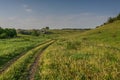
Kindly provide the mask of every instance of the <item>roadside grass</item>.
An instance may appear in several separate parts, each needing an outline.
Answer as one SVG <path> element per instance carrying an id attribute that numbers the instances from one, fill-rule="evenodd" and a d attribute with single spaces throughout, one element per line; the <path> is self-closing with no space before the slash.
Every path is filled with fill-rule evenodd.
<path id="1" fill-rule="evenodd" d="M 51 42 L 52 41 L 48 42 L 37 47 L 29 51 L 24 55 L 20 58 L 14 63 L 4 72 L 0 75 L 0 80 L 28 80 L 29 76 L 29 70 L 30 66 L 33 62 L 35 59 L 35 55 L 39 54 L 42 49 L 51 43 Z"/>
<path id="2" fill-rule="evenodd" d="M 38 68 L 35 75 L 35 80 L 120 80 L 120 21 L 116 21 L 113 23 L 111 23 L 100 27 L 96 29 L 90 30 L 83 33 L 82 33 L 79 31 L 59 30 L 55 30 L 51 31 L 55 34 L 51 34 L 48 36 L 44 35 L 39 39 L 35 37 L 31 36 L 30 35 L 28 39 L 25 35 L 23 41 L 20 40 L 21 44 L 25 39 L 25 43 L 27 40 L 32 46 L 32 43 L 36 44 L 41 41 L 40 39 L 44 36 L 43 41 L 49 38 L 58 40 L 44 51 L 44 54 L 42 54 L 40 59 L 39 62 Z M 25 59 L 21 58 L 14 64 L 12 65 L 15 67 L 11 67 L 2 75 L 0 75 L 1 76 L 0 79 L 6 80 L 8 79 L 13 80 L 20 79 L 26 80 L 27 74 L 29 73 L 26 73 L 30 65 L 34 59 L 34 53 L 37 53 L 33 51 L 26 54 L 24 55 L 27 57 L 23 58 Z M 9 54 L 11 55 L 13 55 L 9 53 L 10 50 L 7 51 L 9 52 L 2 54 L 5 56 Z M 5 43 L 10 41 L 3 41 Z M 14 47 L 12 46 L 9 48 L 11 49 Z M 4 53 L 4 47 L 3 49 L 3 51 L 1 47 L 1 49 Z M 4 77 L 7 75 L 8 75 L 8 77 Z M 5 48 L 6 51 L 8 49 L 6 48 Z M 29 56 L 26 55 L 31 55 L 31 57 Z M 15 50 L 11 51 L 14 52 L 14 51 Z M 1 42 L 2 44 L 2 39 Z M 16 47 L 18 50 L 17 46 Z"/>
<path id="3" fill-rule="evenodd" d="M 74 35 L 73 33 L 68 36 L 59 38 L 59 40 L 47 49 L 42 56 L 39 62 L 39 68 L 36 73 L 35 80 L 119 80 L 120 78 L 120 25 L 120 21 L 116 21 L 116 22 L 106 25 L 103 26 L 97 29 L 91 30 L 80 34 L 79 32 Z"/>
<path id="4" fill-rule="evenodd" d="M 34 37 L 24 36 L 26 37 L 22 36 L 18 38 L 8 39 L 4 39 L 0 40 L 0 68 L 1 70 L 3 66 L 4 68 L 4 64 L 5 65 L 11 60 L 17 56 L 24 53 L 29 50 L 43 42 L 47 40 L 46 38 L 40 38 L 42 39 L 35 37 Z"/>

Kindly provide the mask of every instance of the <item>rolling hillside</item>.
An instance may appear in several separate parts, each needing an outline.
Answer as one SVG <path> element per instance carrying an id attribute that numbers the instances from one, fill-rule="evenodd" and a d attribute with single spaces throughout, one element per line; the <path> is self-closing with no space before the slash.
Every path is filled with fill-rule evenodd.
<path id="1" fill-rule="evenodd" d="M 105 41 L 107 42 L 108 41 L 115 41 L 115 42 L 120 40 L 120 21 L 118 21 L 120 20 L 116 21 L 112 23 L 111 23 L 101 26 L 100 27 L 93 30 L 91 30 L 87 32 L 83 33 L 83 35 L 89 38 L 94 39 Z"/>
<path id="2" fill-rule="evenodd" d="M 57 41 L 57 42 L 52 45 L 45 51 L 40 60 L 39 64 L 39 68 L 36 73 L 35 79 L 37 80 L 41 79 L 44 80 L 46 79 L 51 80 L 119 80 L 120 78 L 120 21 L 115 21 L 115 22 L 108 24 L 92 30 L 82 33 L 78 32 L 74 34 L 68 34 L 71 36 L 65 36 L 58 40 Z"/>
<path id="3" fill-rule="evenodd" d="M 120 21 L 115 21 L 115 22 L 101 26 L 98 28 L 86 31 L 74 30 L 51 30 L 52 34 L 36 37 L 37 36 L 32 36 L 18 35 L 21 37 L 10 39 L 5 39 L 0 41 L 0 58 L 1 62 L 0 67 L 0 80 L 52 80 L 120 80 Z"/>

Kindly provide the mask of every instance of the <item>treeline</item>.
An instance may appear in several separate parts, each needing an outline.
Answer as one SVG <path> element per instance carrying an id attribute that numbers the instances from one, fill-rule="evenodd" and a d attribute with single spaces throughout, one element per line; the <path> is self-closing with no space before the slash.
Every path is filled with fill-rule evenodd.
<path id="1" fill-rule="evenodd" d="M 8 38 L 12 38 L 17 36 L 17 33 L 15 29 L 7 28 L 4 29 L 0 27 L 0 39 Z"/>
<path id="2" fill-rule="evenodd" d="M 17 31 L 18 34 L 30 35 L 34 36 L 38 36 L 42 34 L 49 34 L 50 33 L 49 28 L 50 27 L 44 27 L 46 28 L 38 29 L 30 29 L 32 30 L 19 29 Z"/>
<path id="3" fill-rule="evenodd" d="M 96 27 L 97 28 L 101 27 L 102 26 L 107 24 L 112 23 L 115 21 L 120 20 L 120 12 L 117 16 L 113 17 L 109 17 L 107 21 L 101 25 Z"/>
<path id="4" fill-rule="evenodd" d="M 28 35 L 39 36 L 40 32 L 38 29 L 27 30 L 23 29 L 18 29 L 17 32 L 19 34 Z"/>
<path id="5" fill-rule="evenodd" d="M 111 23 L 117 20 L 120 20 L 120 13 L 115 17 L 109 17 L 108 21 L 105 23 Z"/>

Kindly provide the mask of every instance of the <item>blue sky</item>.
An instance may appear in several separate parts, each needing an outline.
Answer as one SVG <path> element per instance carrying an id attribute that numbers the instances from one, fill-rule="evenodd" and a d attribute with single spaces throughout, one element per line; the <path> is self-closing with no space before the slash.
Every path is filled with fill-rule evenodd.
<path id="1" fill-rule="evenodd" d="M 5 28 L 6 27 L 17 28 L 28 29 L 32 29 L 34 28 L 39 29 L 43 27 L 48 26 L 51 28 L 93 28 L 105 22 L 108 18 L 108 17 L 118 15 L 116 14 L 120 13 L 120 0 L 0 0 L 0 26 Z"/>

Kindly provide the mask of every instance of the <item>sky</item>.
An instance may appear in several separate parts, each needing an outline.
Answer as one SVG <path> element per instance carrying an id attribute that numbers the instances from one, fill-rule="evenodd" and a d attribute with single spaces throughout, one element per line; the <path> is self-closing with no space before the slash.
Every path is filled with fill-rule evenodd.
<path id="1" fill-rule="evenodd" d="M 44 27 L 48 26 L 53 29 L 70 28 L 94 28 L 104 23 L 110 17 L 111 17 L 115 16 L 120 13 L 120 0 L 0 0 L 0 26 L 4 28 L 8 28 L 25 29 L 40 29 Z"/>

